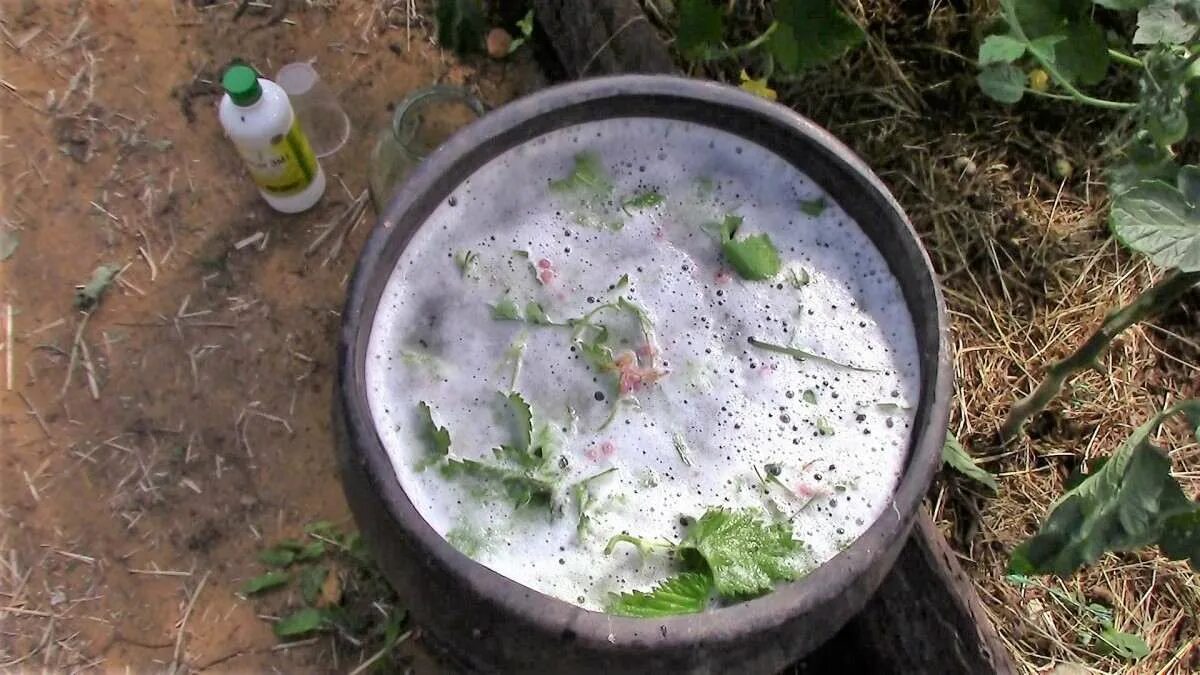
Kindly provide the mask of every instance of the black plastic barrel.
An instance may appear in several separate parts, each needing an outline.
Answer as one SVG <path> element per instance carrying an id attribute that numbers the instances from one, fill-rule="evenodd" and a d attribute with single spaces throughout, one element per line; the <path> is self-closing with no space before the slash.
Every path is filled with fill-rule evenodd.
<path id="1" fill-rule="evenodd" d="M 356 520 L 384 572 L 415 619 L 461 666 L 483 672 L 596 673 L 770 673 L 812 652 L 860 610 L 895 561 L 941 458 L 952 388 L 944 306 L 929 260 L 903 210 L 868 167 L 829 133 L 790 110 L 731 87 L 675 77 L 627 75 L 586 80 L 548 89 L 499 108 L 459 132 L 421 164 L 392 200 L 361 253 L 346 302 L 338 349 L 339 377 L 334 408 L 344 489 Z M 905 467 L 891 504 L 860 538 L 812 573 L 763 597 L 699 614 L 657 619 L 626 618 L 586 610 L 515 583 L 454 550 L 420 515 L 399 484 L 392 462 L 378 437 L 368 404 L 365 377 L 367 343 L 380 296 L 404 248 L 437 205 L 479 167 L 507 150 L 556 129 L 585 122 L 620 117 L 659 117 L 718 128 L 770 149 L 817 182 L 870 237 L 898 281 L 914 322 L 920 365 L 920 389 Z"/>

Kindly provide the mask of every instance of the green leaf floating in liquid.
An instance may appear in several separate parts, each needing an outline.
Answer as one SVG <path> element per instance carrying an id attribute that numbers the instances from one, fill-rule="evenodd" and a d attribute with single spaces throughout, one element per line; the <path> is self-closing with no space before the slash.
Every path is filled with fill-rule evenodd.
<path id="1" fill-rule="evenodd" d="M 709 575 L 692 572 L 685 572 L 661 582 L 648 592 L 638 591 L 610 595 L 605 611 L 617 615 L 648 618 L 674 615 L 698 613 L 706 608 L 712 593 L 713 584 Z"/>

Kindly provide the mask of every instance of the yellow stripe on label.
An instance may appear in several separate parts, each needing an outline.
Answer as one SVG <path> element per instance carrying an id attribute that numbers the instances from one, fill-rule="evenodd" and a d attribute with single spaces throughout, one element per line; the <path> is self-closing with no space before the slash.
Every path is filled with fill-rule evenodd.
<path id="1" fill-rule="evenodd" d="M 301 192 L 311 184 L 317 172 L 317 162 L 308 140 L 299 125 L 298 121 L 294 121 L 288 132 L 273 139 L 268 147 L 246 158 L 254 181 L 263 190 L 274 195 L 287 196 Z"/>

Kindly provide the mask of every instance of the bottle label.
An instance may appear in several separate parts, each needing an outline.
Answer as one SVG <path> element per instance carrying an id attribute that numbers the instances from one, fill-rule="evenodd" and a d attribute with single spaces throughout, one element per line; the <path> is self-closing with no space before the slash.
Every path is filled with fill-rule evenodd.
<path id="1" fill-rule="evenodd" d="M 289 132 L 275 136 L 267 146 L 251 150 L 239 148 L 255 183 L 264 191 L 276 196 L 288 196 L 300 193 L 311 185 L 317 172 L 317 161 L 309 143 L 298 122 L 294 120 Z"/>

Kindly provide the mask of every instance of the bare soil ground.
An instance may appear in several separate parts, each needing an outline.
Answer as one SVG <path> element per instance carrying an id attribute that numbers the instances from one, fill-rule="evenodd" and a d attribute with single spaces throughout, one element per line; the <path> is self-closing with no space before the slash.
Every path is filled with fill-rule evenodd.
<path id="1" fill-rule="evenodd" d="M 0 317 L 11 306 L 12 328 L 0 356 L 13 366 L 0 388 L 0 669 L 180 671 L 350 670 L 367 655 L 325 637 L 278 650 L 268 616 L 296 600 L 290 591 L 266 602 L 241 599 L 235 592 L 246 579 L 260 573 L 258 550 L 318 519 L 350 524 L 333 460 L 329 415 L 334 342 L 347 276 L 373 217 L 338 223 L 338 216 L 366 187 L 367 159 L 375 130 L 389 118 L 389 103 L 418 87 L 442 81 L 471 87 L 488 105 L 498 105 L 537 83 L 527 54 L 504 63 L 459 64 L 430 42 L 431 25 L 411 1 L 293 0 L 283 20 L 258 7 L 233 23 L 236 2 L 16 0 L 0 5 L 0 230 L 20 243 L 0 268 Z M 223 65 L 240 56 L 269 74 L 286 62 L 314 58 L 323 78 L 338 92 L 354 126 L 349 145 L 323 163 L 331 183 L 320 205 L 302 216 L 280 216 L 262 202 L 215 120 L 216 80 Z M 86 315 L 73 309 L 74 290 L 102 263 L 124 270 L 98 307 Z M 314 249 L 309 246 L 330 226 L 337 228 Z"/>

